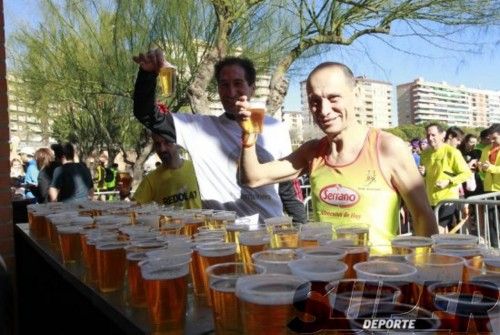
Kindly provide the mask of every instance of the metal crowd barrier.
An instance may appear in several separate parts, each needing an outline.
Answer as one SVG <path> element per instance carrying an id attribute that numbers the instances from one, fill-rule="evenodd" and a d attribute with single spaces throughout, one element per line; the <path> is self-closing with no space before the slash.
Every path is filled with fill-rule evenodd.
<path id="1" fill-rule="evenodd" d="M 461 205 L 469 205 L 469 213 L 465 218 L 459 209 L 459 223 L 449 233 L 457 232 L 476 235 L 482 239 L 488 246 L 497 248 L 500 244 L 499 224 L 500 210 L 500 192 L 493 192 L 469 197 L 464 199 L 451 199 L 440 201 L 434 209 L 434 214 L 438 222 L 438 213 L 442 205 L 452 203 L 457 205 L 460 209 Z"/>

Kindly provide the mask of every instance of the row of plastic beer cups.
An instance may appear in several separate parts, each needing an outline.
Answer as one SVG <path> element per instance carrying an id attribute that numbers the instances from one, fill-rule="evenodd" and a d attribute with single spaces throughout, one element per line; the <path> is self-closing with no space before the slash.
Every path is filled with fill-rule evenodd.
<path id="1" fill-rule="evenodd" d="M 461 249 L 461 248 L 460 247 L 460 249 Z"/>

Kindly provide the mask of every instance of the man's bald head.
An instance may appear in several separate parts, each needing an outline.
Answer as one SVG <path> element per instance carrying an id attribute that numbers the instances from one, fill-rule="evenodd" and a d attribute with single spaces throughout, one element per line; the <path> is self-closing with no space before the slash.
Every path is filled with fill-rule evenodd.
<path id="1" fill-rule="evenodd" d="M 324 62 L 315 67 L 309 75 L 307 79 L 307 89 L 310 90 L 310 87 L 309 87 L 311 79 L 315 74 L 319 72 L 327 69 L 336 70 L 340 72 L 344 76 L 345 82 L 349 89 L 354 90 L 355 84 L 355 79 L 353 73 L 350 68 L 345 65 L 341 63 L 335 62 Z"/>

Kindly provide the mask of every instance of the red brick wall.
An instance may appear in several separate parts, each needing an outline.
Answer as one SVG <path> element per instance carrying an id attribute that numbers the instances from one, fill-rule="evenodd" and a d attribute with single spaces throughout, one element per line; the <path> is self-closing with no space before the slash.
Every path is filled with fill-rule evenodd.
<path id="1" fill-rule="evenodd" d="M 0 0 L 0 254 L 6 262 L 10 271 L 14 263 L 13 233 L 12 216 L 12 211 L 10 199 L 10 171 L 9 148 L 9 125 L 6 74 L 5 51 L 4 16 L 3 5 L 3 0 Z"/>

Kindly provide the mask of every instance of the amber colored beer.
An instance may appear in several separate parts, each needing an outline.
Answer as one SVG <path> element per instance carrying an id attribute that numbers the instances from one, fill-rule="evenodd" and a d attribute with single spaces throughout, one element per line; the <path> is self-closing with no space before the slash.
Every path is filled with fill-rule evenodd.
<path id="1" fill-rule="evenodd" d="M 197 217 L 193 217 L 195 218 L 186 219 L 184 222 L 184 226 L 181 230 L 181 234 L 188 236 L 193 237 L 195 233 L 197 233 L 199 227 L 203 226 L 205 223 L 203 218 Z"/>
<path id="2" fill-rule="evenodd" d="M 368 245 L 369 235 L 369 229 L 361 227 L 340 227 L 336 229 L 337 239 L 350 239 L 354 241 L 356 245 L 360 246 L 364 246 Z"/>
<path id="3" fill-rule="evenodd" d="M 165 96 L 172 96 L 175 91 L 175 79 L 176 69 L 173 67 L 161 67 L 158 76 L 161 88 L 162 94 Z"/>
<path id="4" fill-rule="evenodd" d="M 148 279 L 144 278 L 144 286 L 150 318 L 153 325 L 164 325 L 169 331 L 182 330 L 184 329 L 187 300 L 187 280 L 186 275 L 177 278 L 159 279 Z"/>
<path id="5" fill-rule="evenodd" d="M 369 281 L 356 279 L 358 280 L 347 280 L 333 281 L 326 286 L 327 294 L 332 311 L 332 315 L 336 317 L 345 317 L 345 314 L 351 305 L 359 303 L 369 304 L 377 301 L 381 303 L 388 302 L 397 302 L 401 296 L 401 290 L 396 286 L 378 281 Z"/>
<path id="6" fill-rule="evenodd" d="M 208 278 L 206 274 L 206 269 L 210 266 L 222 263 L 236 262 L 236 244 L 232 243 L 208 243 L 206 244 L 201 244 L 197 246 L 198 252 L 200 259 L 202 278 L 204 283 L 205 293 L 207 300 L 208 305 L 211 306 L 211 302 L 209 293 L 209 289 Z"/>
<path id="7" fill-rule="evenodd" d="M 274 229 L 271 234 L 271 248 L 297 248 L 299 244 L 299 233 L 298 229 L 294 228 L 286 228 L 282 229 Z"/>
<path id="8" fill-rule="evenodd" d="M 64 263 L 75 263 L 81 259 L 82 250 L 80 242 L 80 228 L 73 226 L 59 226 L 58 231 L 59 242 L 61 253 L 62 259 Z"/>
<path id="9" fill-rule="evenodd" d="M 287 264 L 291 261 L 299 258 L 294 249 L 271 249 L 265 251 L 254 253 L 252 256 L 254 263 L 264 267 L 267 273 L 292 274 L 291 271 Z"/>
<path id="10" fill-rule="evenodd" d="M 128 279 L 129 299 L 129 304 L 134 307 L 146 307 L 146 298 L 144 285 L 144 281 L 142 277 L 140 268 L 138 263 L 146 258 L 144 253 L 139 252 L 137 253 L 131 253 L 127 254 L 127 275 Z"/>
<path id="11" fill-rule="evenodd" d="M 98 272 L 98 286 L 101 292 L 110 292 L 119 290 L 123 288 L 126 268 L 126 253 L 124 248 L 127 243 L 119 242 L 105 242 L 96 244 L 97 274 Z"/>
<path id="12" fill-rule="evenodd" d="M 202 266 L 200 257 L 198 252 L 195 247 L 192 254 L 192 261 L 190 264 L 190 269 L 193 287 L 193 291 L 196 297 L 200 299 L 206 298 L 206 293 L 207 289 L 205 286 L 205 282 L 203 278 L 204 270 Z"/>
<path id="13" fill-rule="evenodd" d="M 216 334 L 241 334 L 242 330 L 238 302 L 235 292 L 236 282 L 238 278 L 252 274 L 262 273 L 266 270 L 262 267 L 254 265 L 250 271 L 243 263 L 221 263 L 207 268 L 207 273 L 209 280 L 214 321 Z"/>
<path id="14" fill-rule="evenodd" d="M 33 234 L 38 238 L 42 239 L 47 238 L 48 234 L 46 228 L 47 225 L 46 222 L 45 214 L 40 214 L 36 212 L 32 214 L 32 219 L 30 229 Z"/>
<path id="15" fill-rule="evenodd" d="M 262 133 L 263 129 L 263 125 L 265 113 L 265 108 L 260 107 L 250 107 L 251 116 L 250 117 L 250 123 L 251 127 L 249 133 Z"/>
<path id="16" fill-rule="evenodd" d="M 147 304 L 151 322 L 154 326 L 163 325 L 168 332 L 182 332 L 184 328 L 187 299 L 187 277 L 189 269 L 188 265 L 189 259 L 187 260 L 174 256 L 170 258 L 160 259 L 147 259 L 139 263 L 143 280 Z"/>
<path id="17" fill-rule="evenodd" d="M 431 238 L 419 236 L 396 236 L 391 242 L 392 250 L 393 254 L 398 255 L 404 255 L 409 254 L 408 249 L 413 250 L 413 253 L 417 254 L 426 253 L 431 253 L 431 247 L 433 242 Z"/>
<path id="18" fill-rule="evenodd" d="M 266 246 L 266 242 L 263 241 L 258 244 L 252 245 L 246 244 L 242 244 L 240 245 L 240 249 L 242 260 L 245 264 L 251 264 L 252 262 L 252 255 L 255 253 L 259 252 L 264 251 Z"/>
<path id="19" fill-rule="evenodd" d="M 347 252 L 344 258 L 344 262 L 348 265 L 348 269 L 345 274 L 345 279 L 357 279 L 356 272 L 353 267 L 356 263 L 364 262 L 368 260 L 369 252 L 369 247 L 346 247 L 342 248 Z"/>
<path id="20" fill-rule="evenodd" d="M 440 318 L 443 324 L 443 329 L 449 329 L 453 332 L 461 332 L 469 334 L 498 334 L 500 330 L 500 291 L 496 285 L 485 283 L 434 283 L 428 287 L 428 291 L 431 297 L 433 304 L 433 309 Z"/>
<path id="21" fill-rule="evenodd" d="M 296 310 L 293 306 L 294 302 L 306 300 L 310 289 L 310 283 L 295 276 L 278 274 L 263 274 L 261 275 L 255 275 L 239 278 L 236 285 L 236 294 L 240 303 L 240 313 L 242 320 L 243 330 L 244 334 L 288 334 L 287 324 L 294 318 L 298 316 Z"/>
<path id="22" fill-rule="evenodd" d="M 221 212 L 215 213 L 212 215 L 210 220 L 208 226 L 211 229 L 225 229 L 226 225 L 230 224 L 234 224 L 234 223 L 236 219 L 236 214 L 235 212 L 231 212 L 227 211 L 229 212 Z"/>

